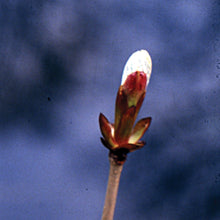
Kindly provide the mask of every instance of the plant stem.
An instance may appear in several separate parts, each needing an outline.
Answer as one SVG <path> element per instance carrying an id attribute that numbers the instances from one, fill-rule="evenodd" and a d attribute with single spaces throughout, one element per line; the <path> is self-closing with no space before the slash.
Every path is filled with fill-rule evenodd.
<path id="1" fill-rule="evenodd" d="M 109 158 L 110 164 L 109 176 L 108 180 L 108 184 L 106 194 L 104 207 L 102 216 L 102 220 L 113 220 L 114 213 L 116 202 L 119 184 L 120 180 L 120 176 L 122 171 L 123 165 L 123 163 L 117 163 L 117 162 L 110 154 Z"/>

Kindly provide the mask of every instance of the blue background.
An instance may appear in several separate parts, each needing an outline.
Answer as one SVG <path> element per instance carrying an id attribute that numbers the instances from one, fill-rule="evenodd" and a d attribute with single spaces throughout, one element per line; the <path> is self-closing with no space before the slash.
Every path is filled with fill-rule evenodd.
<path id="1" fill-rule="evenodd" d="M 129 155 L 122 174 L 115 215 L 115 219 L 142 220 L 149 219 L 220 219 L 220 213 L 220 46 L 220 6 L 219 1 L 204 0 L 200 1 L 164 1 L 160 0 L 142 1 L 104 0 L 90 1 L 56 0 L 52 1 L 2 0 L 0 6 L 0 219 L 14 220 L 35 219 L 67 220 L 72 219 L 100 219 L 104 201 L 109 166 L 107 149 L 101 145 L 98 118 L 100 112 L 104 113 L 110 121 L 114 121 L 114 104 L 124 65 L 130 54 L 139 49 L 147 49 L 151 55 L 153 63 L 153 72 L 144 103 L 138 118 L 152 116 L 153 120 L 149 129 L 142 139 L 148 143 L 144 148 Z"/>

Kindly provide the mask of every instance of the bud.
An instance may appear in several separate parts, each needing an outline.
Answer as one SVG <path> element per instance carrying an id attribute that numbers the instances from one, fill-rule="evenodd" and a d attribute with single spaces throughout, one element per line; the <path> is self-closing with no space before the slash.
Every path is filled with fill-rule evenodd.
<path id="1" fill-rule="evenodd" d="M 103 144 L 112 151 L 120 149 L 124 149 L 128 152 L 138 149 L 144 146 L 145 142 L 139 141 L 149 126 L 151 121 L 150 117 L 142 119 L 133 128 L 136 118 L 144 99 L 146 91 L 146 88 L 149 82 L 151 74 L 152 64 L 151 59 L 149 53 L 145 50 L 141 50 L 133 53 L 129 58 L 124 68 L 121 83 L 117 95 L 115 109 L 115 123 L 113 124 L 109 123 L 106 117 L 101 113 L 99 119 L 100 124 L 100 128 L 103 136 L 101 139 Z"/>
<path id="2" fill-rule="evenodd" d="M 149 84 L 152 68 L 152 63 L 151 58 L 149 54 L 146 50 L 141 50 L 134 52 L 129 58 L 125 65 L 123 72 L 121 83 L 122 86 L 126 80 L 128 76 L 137 71 L 142 72 L 146 74 L 147 81 L 147 85 Z"/>
<path id="3" fill-rule="evenodd" d="M 150 56 L 146 50 L 141 50 L 132 54 L 128 60 L 124 68 L 121 84 L 123 87 L 124 93 L 127 95 L 128 99 L 128 105 L 131 106 L 136 106 L 137 103 L 141 96 L 146 92 L 146 88 L 149 82 L 151 73 L 152 65 L 151 59 Z"/>

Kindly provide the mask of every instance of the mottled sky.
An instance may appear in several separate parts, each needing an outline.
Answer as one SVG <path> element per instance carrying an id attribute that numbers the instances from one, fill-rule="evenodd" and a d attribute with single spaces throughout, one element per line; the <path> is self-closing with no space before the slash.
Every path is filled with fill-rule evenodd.
<path id="1" fill-rule="evenodd" d="M 10 0 L 2 0 L 0 4 L 0 180 L 0 219 L 15 220 L 31 219 L 62 220 L 78 219 L 84 220 L 101 218 L 109 167 L 107 149 L 101 145 L 98 118 L 100 112 L 104 113 L 110 121 L 114 121 L 114 106 L 116 94 L 120 84 L 123 67 L 130 54 L 139 49 L 147 49 L 152 57 L 153 70 L 146 97 L 138 118 L 149 116 L 153 118 L 151 126 L 143 138 L 147 143 L 144 148 L 129 155 L 122 174 L 115 214 L 115 220 L 158 219 L 188 220 L 195 219 L 220 219 L 220 213 L 220 36 L 220 5 L 217 0 L 189 1 L 166 1 L 158 0 L 144 1 L 102 0 L 92 1 L 56 0 L 50 1 Z"/>

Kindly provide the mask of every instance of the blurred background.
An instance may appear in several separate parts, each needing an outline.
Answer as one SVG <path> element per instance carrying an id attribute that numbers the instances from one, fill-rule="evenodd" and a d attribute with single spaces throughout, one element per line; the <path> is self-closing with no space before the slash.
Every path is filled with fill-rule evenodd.
<path id="1" fill-rule="evenodd" d="M 0 6 L 0 219 L 6 220 L 43 219 L 50 220 L 91 219 L 101 219 L 109 168 L 108 150 L 101 145 L 98 118 L 100 112 L 104 113 L 110 121 L 114 121 L 114 105 L 117 91 L 120 84 L 122 71 L 127 58 L 137 49 L 147 49 L 152 57 L 153 65 L 153 72 L 144 103 L 138 118 L 149 116 L 153 118 L 152 124 L 143 138 L 147 143 L 145 147 L 129 155 L 122 173 L 115 215 L 115 219 L 138 220 L 176 219 L 180 220 L 203 219 L 220 219 L 220 55 L 220 6 L 219 1 L 204 0 L 200 1 L 171 1 L 153 0 L 147 1 L 99 0 L 95 1 L 57 0 L 13 0 L 2 0 Z"/>

